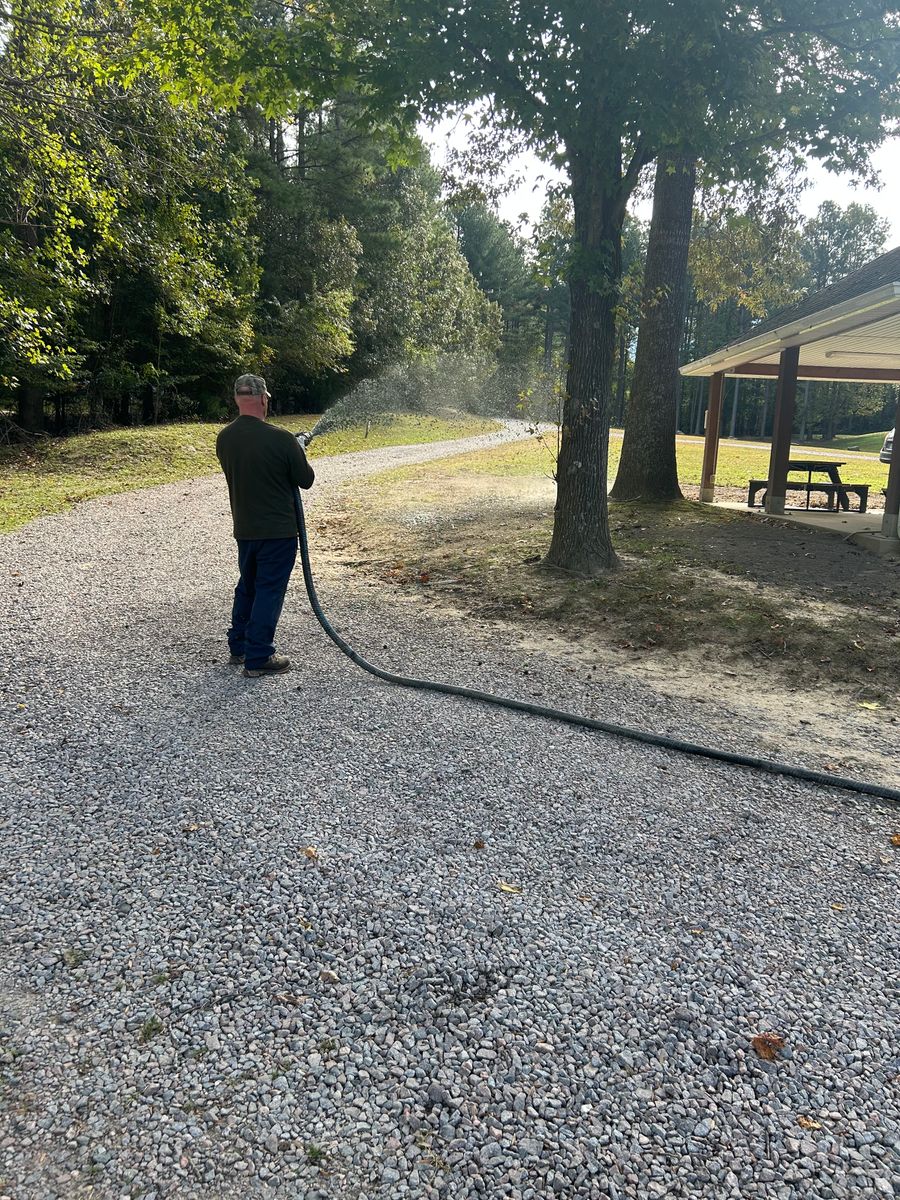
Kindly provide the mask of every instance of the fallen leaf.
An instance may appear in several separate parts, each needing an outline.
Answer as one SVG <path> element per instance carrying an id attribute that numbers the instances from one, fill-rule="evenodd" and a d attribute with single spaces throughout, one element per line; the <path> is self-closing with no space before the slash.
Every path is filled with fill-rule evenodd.
<path id="1" fill-rule="evenodd" d="M 333 971 L 326 969 L 322 969 L 319 974 L 319 979 L 324 982 L 329 983 L 339 983 L 339 976 Z"/>
<path id="2" fill-rule="evenodd" d="M 192 823 L 182 827 L 184 833 L 188 833 L 197 831 L 202 827 L 196 823 Z"/>
<path id="3" fill-rule="evenodd" d="M 698 936 L 702 936 L 705 931 L 699 928 L 692 928 L 688 931 L 693 935 Z"/>
<path id="4" fill-rule="evenodd" d="M 890 840 L 892 845 L 896 847 L 900 847 L 900 833 L 896 833 L 891 836 Z"/>
<path id="5" fill-rule="evenodd" d="M 502 892 L 512 894 L 522 894 L 523 889 L 519 886 L 502 880 L 497 880 L 497 886 Z"/>
<path id="6" fill-rule="evenodd" d="M 298 918 L 298 923 L 301 928 L 305 931 L 309 931 L 313 928 L 312 923 L 308 921 L 303 918 Z"/>
<path id="7" fill-rule="evenodd" d="M 312 846 L 303 847 L 303 853 L 306 858 L 312 861 L 318 861 L 318 850 Z"/>
<path id="8" fill-rule="evenodd" d="M 430 572 L 421 572 L 419 576 L 419 582 L 423 584 L 427 584 L 430 580 Z"/>
<path id="9" fill-rule="evenodd" d="M 858 707 L 869 710 L 876 710 L 881 708 L 883 706 L 878 702 L 859 702 Z"/>
<path id="10" fill-rule="evenodd" d="M 583 903 L 592 903 L 594 898 L 589 895 L 584 894 L 576 896 L 577 900 Z"/>
<path id="11" fill-rule="evenodd" d="M 479 838 L 475 840 L 473 844 L 473 848 L 480 850 L 485 849 L 485 844 L 484 840 Z"/>
<path id="12" fill-rule="evenodd" d="M 274 995 L 277 1002 L 290 1006 L 299 1006 L 306 1000 L 305 996 L 289 993 L 278 993 Z"/>
<path id="13" fill-rule="evenodd" d="M 775 1033 L 766 1032 L 754 1036 L 751 1040 L 751 1044 L 758 1055 L 766 1061 L 774 1061 L 785 1044 L 784 1039 Z"/>
<path id="14" fill-rule="evenodd" d="M 842 904 L 831 904 L 831 909 L 836 912 L 841 912 L 845 911 L 845 906 Z"/>
<path id="15" fill-rule="evenodd" d="M 797 1124 L 802 1128 L 806 1130 L 821 1130 L 822 1126 L 820 1123 L 801 1114 L 797 1119 Z"/>

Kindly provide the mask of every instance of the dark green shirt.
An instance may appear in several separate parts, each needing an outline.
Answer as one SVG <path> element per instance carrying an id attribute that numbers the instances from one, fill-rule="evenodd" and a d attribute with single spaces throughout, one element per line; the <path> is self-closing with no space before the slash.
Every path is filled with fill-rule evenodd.
<path id="1" fill-rule="evenodd" d="M 288 431 L 251 416 L 241 415 L 222 430 L 217 437 L 216 452 L 227 481 L 236 539 L 266 539 L 295 537 L 298 531 L 293 496 L 294 487 L 310 488 L 314 480 L 314 474 L 296 437 Z"/>

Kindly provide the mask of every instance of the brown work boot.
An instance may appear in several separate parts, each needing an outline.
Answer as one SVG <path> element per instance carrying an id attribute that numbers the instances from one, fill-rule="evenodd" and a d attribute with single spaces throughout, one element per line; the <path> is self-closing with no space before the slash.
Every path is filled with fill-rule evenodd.
<path id="1" fill-rule="evenodd" d="M 286 656 L 276 655 L 272 655 L 260 668 L 244 668 L 243 675 L 249 678 L 254 678 L 285 673 L 290 669 L 290 661 Z"/>

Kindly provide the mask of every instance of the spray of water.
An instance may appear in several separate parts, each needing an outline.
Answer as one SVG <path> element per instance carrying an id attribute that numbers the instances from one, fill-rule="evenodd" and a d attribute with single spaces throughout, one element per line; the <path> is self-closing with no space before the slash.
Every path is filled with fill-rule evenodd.
<path id="1" fill-rule="evenodd" d="M 549 415 L 544 410 L 553 407 L 552 389 L 532 364 L 498 364 L 496 360 L 460 353 L 447 353 L 390 366 L 376 376 L 363 381 L 328 410 L 315 426 L 314 437 L 353 426 L 386 424 L 401 414 L 425 415 L 445 418 L 464 413 L 485 416 L 522 416 L 544 420 Z"/>

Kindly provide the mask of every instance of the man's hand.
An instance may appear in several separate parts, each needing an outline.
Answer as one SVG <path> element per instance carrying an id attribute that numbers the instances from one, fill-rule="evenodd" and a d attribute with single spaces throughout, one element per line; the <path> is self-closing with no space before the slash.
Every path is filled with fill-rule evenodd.
<path id="1" fill-rule="evenodd" d="M 296 434 L 297 441 L 300 443 L 301 447 L 305 450 L 307 446 L 312 439 L 312 433 L 308 431 L 301 431 Z"/>

